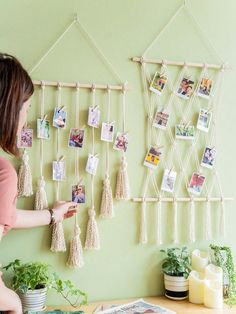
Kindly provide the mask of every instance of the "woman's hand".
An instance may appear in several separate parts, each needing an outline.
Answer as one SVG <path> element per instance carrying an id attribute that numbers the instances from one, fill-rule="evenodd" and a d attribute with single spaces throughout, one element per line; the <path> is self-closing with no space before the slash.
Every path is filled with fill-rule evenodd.
<path id="1" fill-rule="evenodd" d="M 75 215 L 77 212 L 76 208 L 78 204 L 74 202 L 56 202 L 53 207 L 53 208 L 55 223 L 61 222 L 65 219 L 69 218 Z"/>

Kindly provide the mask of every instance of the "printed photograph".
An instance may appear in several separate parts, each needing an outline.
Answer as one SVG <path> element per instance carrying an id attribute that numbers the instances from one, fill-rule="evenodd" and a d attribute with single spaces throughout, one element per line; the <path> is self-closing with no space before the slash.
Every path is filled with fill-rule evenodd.
<path id="1" fill-rule="evenodd" d="M 23 128 L 20 135 L 17 138 L 17 147 L 20 148 L 30 148 L 32 147 L 33 139 L 33 129 L 25 128 Z"/>
<path id="2" fill-rule="evenodd" d="M 114 122 L 110 123 L 102 123 L 101 138 L 101 140 L 108 142 L 113 142 L 114 132 Z"/>
<path id="3" fill-rule="evenodd" d="M 212 116 L 212 113 L 209 111 L 204 109 L 200 109 L 197 125 L 197 127 L 200 131 L 201 130 L 205 132 L 208 132 L 209 130 L 211 120 Z"/>
<path id="4" fill-rule="evenodd" d="M 194 81 L 191 80 L 186 78 L 183 78 L 178 89 L 177 94 L 180 97 L 185 99 L 189 99 L 191 96 L 194 90 Z"/>
<path id="5" fill-rule="evenodd" d="M 205 176 L 201 175 L 197 173 L 193 173 L 188 187 L 188 191 L 193 194 L 198 195 L 200 195 L 205 179 Z"/>
<path id="6" fill-rule="evenodd" d="M 66 126 L 66 118 L 67 112 L 64 110 L 59 108 L 55 108 L 54 112 L 53 121 L 53 125 L 54 127 L 64 129 Z"/>
<path id="7" fill-rule="evenodd" d="M 162 95 L 161 94 L 167 82 L 167 78 L 166 76 L 161 74 L 158 72 L 156 72 L 153 78 L 149 88 L 150 90 L 151 91 L 158 95 Z"/>
<path id="8" fill-rule="evenodd" d="M 84 129 L 72 128 L 70 129 L 69 140 L 69 144 L 68 142 L 69 147 L 77 148 L 81 148 L 83 147 L 84 137 Z"/>
<path id="9" fill-rule="evenodd" d="M 144 161 L 144 165 L 150 168 L 155 169 L 156 169 L 158 164 L 160 160 L 161 153 L 157 147 L 152 146 L 147 153 Z"/>
<path id="10" fill-rule="evenodd" d="M 45 139 L 49 139 L 50 135 L 49 131 L 50 129 L 50 125 L 48 120 L 41 119 L 37 119 L 37 138 Z"/>
<path id="11" fill-rule="evenodd" d="M 56 181 L 61 181 L 65 180 L 65 162 L 63 161 L 53 161 L 53 180 Z"/>
<path id="12" fill-rule="evenodd" d="M 97 106 L 94 107 L 94 108 L 90 106 L 89 108 L 88 119 L 88 125 L 93 127 L 98 128 L 99 126 L 99 124 L 101 112 Z"/>
<path id="13" fill-rule="evenodd" d="M 80 204 L 85 203 L 85 185 L 73 185 L 72 188 L 72 201 Z"/>
<path id="14" fill-rule="evenodd" d="M 204 151 L 201 163 L 201 166 L 211 169 L 213 168 L 216 154 L 216 149 L 212 148 L 206 147 Z"/>
<path id="15" fill-rule="evenodd" d="M 113 149 L 126 152 L 128 147 L 128 135 L 129 134 L 125 133 L 118 132 L 113 146 Z"/>
<path id="16" fill-rule="evenodd" d="M 162 109 L 157 109 L 157 111 L 154 117 L 153 124 L 154 127 L 159 128 L 164 130 L 166 129 L 169 117 L 169 114 L 167 112 L 163 111 L 160 110 Z"/>
<path id="17" fill-rule="evenodd" d="M 195 129 L 193 125 L 176 125 L 175 130 L 175 135 L 177 139 L 193 140 L 194 138 L 195 133 Z"/>
<path id="18" fill-rule="evenodd" d="M 209 99 L 210 98 L 210 94 L 212 89 L 212 80 L 211 80 L 207 78 L 202 78 L 199 88 L 198 92 L 198 96 L 202 97 L 206 99 Z"/>
<path id="19" fill-rule="evenodd" d="M 174 191 L 174 187 L 176 179 L 177 174 L 176 172 L 169 169 L 165 169 L 163 177 L 161 186 L 161 190 L 171 193 L 175 192 Z"/>
<path id="20" fill-rule="evenodd" d="M 97 157 L 91 154 L 89 154 L 89 155 L 86 166 L 86 170 L 89 174 L 94 175 L 96 175 L 97 168 L 99 160 Z"/>

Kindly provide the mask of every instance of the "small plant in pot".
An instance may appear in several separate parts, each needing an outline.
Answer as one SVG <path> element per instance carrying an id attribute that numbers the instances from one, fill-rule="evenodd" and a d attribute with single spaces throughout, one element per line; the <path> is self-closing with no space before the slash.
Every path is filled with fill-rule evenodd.
<path id="1" fill-rule="evenodd" d="M 54 289 L 58 293 L 72 306 L 77 308 L 82 305 L 87 303 L 87 295 L 83 292 L 74 286 L 70 280 L 61 280 L 58 275 L 54 272 L 50 272 L 51 266 L 45 263 L 37 262 L 21 263 L 21 261 L 17 259 L 6 266 L 2 269 L 13 271 L 12 287 L 18 294 L 22 301 L 23 311 L 42 311 L 45 307 L 46 297 L 48 289 Z M 82 311 L 79 313 L 83 313 Z"/>
<path id="2" fill-rule="evenodd" d="M 161 250 L 161 252 L 165 253 L 166 257 L 162 265 L 162 269 L 164 273 L 165 295 L 167 297 L 174 300 L 182 300 L 188 298 L 188 277 L 191 270 L 191 264 L 190 253 L 186 247 L 182 248 L 170 248 L 166 250 Z"/>

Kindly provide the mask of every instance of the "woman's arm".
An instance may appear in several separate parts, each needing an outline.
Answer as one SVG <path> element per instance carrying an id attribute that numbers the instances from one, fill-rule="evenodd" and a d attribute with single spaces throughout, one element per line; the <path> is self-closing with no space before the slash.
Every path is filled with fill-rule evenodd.
<path id="1" fill-rule="evenodd" d="M 1 240 L 3 235 L 4 227 L 3 225 L 0 225 L 0 242 Z"/>

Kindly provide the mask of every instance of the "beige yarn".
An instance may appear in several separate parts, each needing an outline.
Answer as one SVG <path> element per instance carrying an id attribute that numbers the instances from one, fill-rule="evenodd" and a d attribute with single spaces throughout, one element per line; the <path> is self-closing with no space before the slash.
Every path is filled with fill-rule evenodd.
<path id="1" fill-rule="evenodd" d="M 75 267 L 81 268 L 84 264 L 83 251 L 80 238 L 81 231 L 79 226 L 76 221 L 75 225 L 73 239 L 71 240 L 69 257 L 67 263 L 68 266 L 76 268 Z"/>
<path id="2" fill-rule="evenodd" d="M 127 162 L 125 156 L 122 156 L 122 159 L 119 171 L 117 176 L 116 191 L 116 199 L 119 200 L 129 200 L 130 198 L 130 190 L 128 174 L 127 169 Z"/>
<path id="3" fill-rule="evenodd" d="M 113 205 L 113 199 L 111 186 L 110 182 L 109 175 L 106 175 L 104 180 L 103 183 L 103 188 L 101 204 L 100 213 L 100 217 L 105 218 L 111 218 L 114 216 Z"/>
<path id="4" fill-rule="evenodd" d="M 100 241 L 99 236 L 97 223 L 95 219 L 96 213 L 94 209 L 89 209 L 88 214 L 89 214 L 89 218 L 87 226 L 86 240 L 85 243 L 85 249 L 89 250 L 96 249 L 100 249 Z"/>
<path id="5" fill-rule="evenodd" d="M 33 194 L 32 185 L 32 179 L 31 170 L 29 164 L 29 157 L 25 149 L 22 158 L 22 163 L 19 170 L 18 177 L 17 190 L 18 188 L 18 196 L 21 197 L 27 197 L 32 195 Z"/>
<path id="6" fill-rule="evenodd" d="M 53 224 L 53 228 L 52 235 L 51 248 L 50 248 L 52 252 L 65 252 L 66 250 L 66 246 L 65 242 L 64 233 L 62 222 L 61 222 Z"/>
<path id="7" fill-rule="evenodd" d="M 35 197 L 35 201 L 34 208 L 36 210 L 41 210 L 46 209 L 48 208 L 48 204 L 47 197 L 45 189 L 45 181 L 43 177 L 42 178 L 38 180 L 38 184 L 36 193 Z"/>

